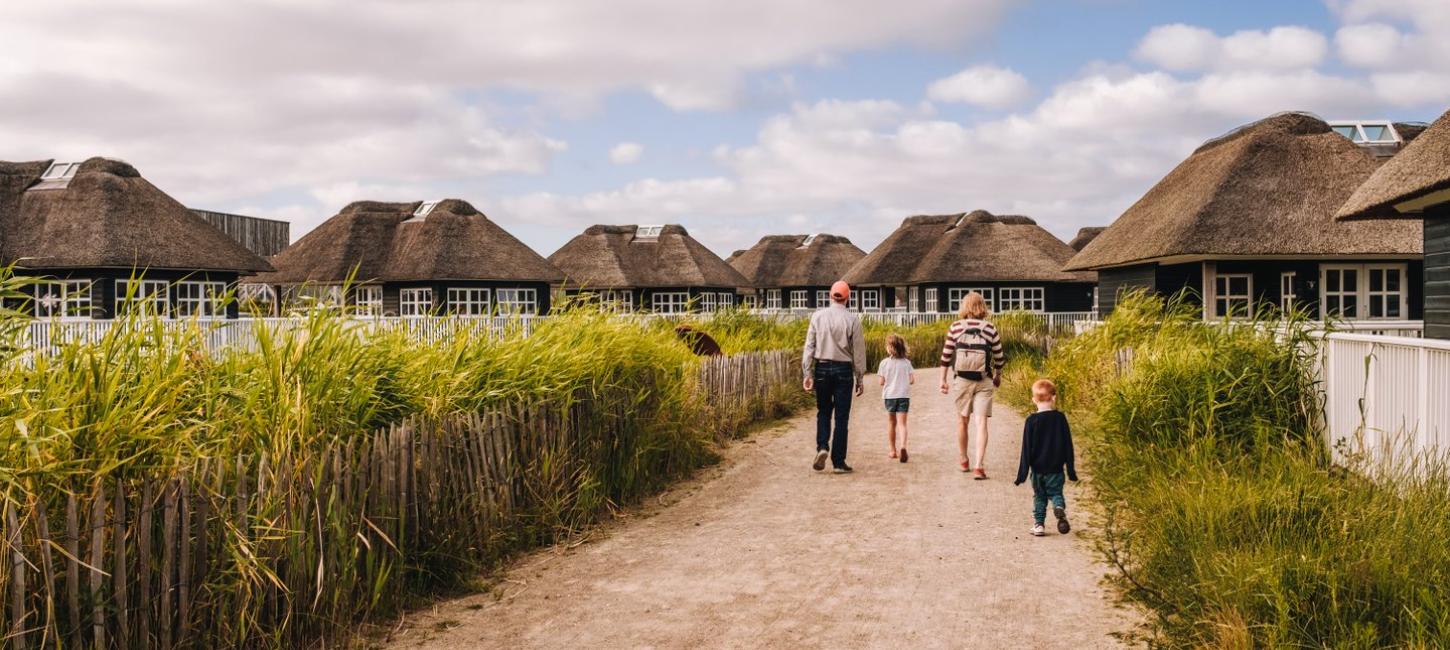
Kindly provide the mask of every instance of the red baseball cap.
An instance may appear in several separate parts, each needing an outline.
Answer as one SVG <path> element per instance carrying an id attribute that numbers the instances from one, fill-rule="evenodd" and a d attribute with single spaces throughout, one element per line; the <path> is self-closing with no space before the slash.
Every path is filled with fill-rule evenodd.
<path id="1" fill-rule="evenodd" d="M 831 296 L 844 300 L 848 298 L 850 294 L 850 286 L 844 281 L 836 281 L 831 288 Z"/>

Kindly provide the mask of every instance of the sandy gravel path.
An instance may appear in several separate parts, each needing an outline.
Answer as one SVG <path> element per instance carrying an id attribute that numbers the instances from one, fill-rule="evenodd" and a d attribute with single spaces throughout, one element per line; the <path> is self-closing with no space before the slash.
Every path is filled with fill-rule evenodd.
<path id="1" fill-rule="evenodd" d="M 933 375 L 918 370 L 913 402 L 910 463 L 887 459 L 882 406 L 872 377 L 865 397 L 854 402 L 849 460 L 857 471 L 852 476 L 812 472 L 814 412 L 798 417 L 731 448 L 724 464 L 665 496 L 666 505 L 637 515 L 588 544 L 536 553 L 516 563 L 493 591 L 440 604 L 428 612 L 412 614 L 389 648 L 453 648 L 980 647 L 1099 648 L 1119 645 L 1110 633 L 1130 628 L 1131 614 L 1110 605 L 1099 581 L 1105 570 L 1077 534 L 1030 537 L 1031 488 L 1012 486 L 1023 418 L 999 402 L 993 418 L 987 481 L 974 481 L 957 470 L 950 398 L 936 394 Z M 1070 515 L 1076 486 L 1068 484 Z"/>

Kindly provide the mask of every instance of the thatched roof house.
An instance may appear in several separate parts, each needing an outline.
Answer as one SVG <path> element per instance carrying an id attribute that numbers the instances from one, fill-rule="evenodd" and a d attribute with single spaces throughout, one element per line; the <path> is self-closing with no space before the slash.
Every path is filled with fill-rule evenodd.
<path id="1" fill-rule="evenodd" d="M 572 239 L 550 256 L 549 260 L 564 273 L 566 287 L 570 293 L 586 292 L 607 297 L 629 308 L 645 308 L 670 313 L 684 311 L 692 306 L 708 309 L 734 304 L 737 289 L 750 287 L 750 282 L 722 259 L 688 234 L 682 226 L 672 225 L 594 225 Z"/>
<path id="2" fill-rule="evenodd" d="M 415 316 L 434 309 L 477 316 L 501 307 L 537 314 L 548 310 L 548 287 L 563 280 L 562 274 L 547 261 L 465 201 L 448 199 L 440 201 L 397 203 L 361 201 L 350 204 L 273 258 L 275 272 L 261 274 L 247 281 L 271 286 L 308 287 L 302 292 L 329 291 L 351 279 L 360 286 L 360 295 L 347 298 L 365 311 Z"/>
<path id="3" fill-rule="evenodd" d="M 844 237 L 828 234 L 810 235 L 774 235 L 763 237 L 751 248 L 733 255 L 726 261 L 749 281 L 762 307 L 803 309 L 824 307 L 828 297 L 829 287 L 867 254 Z"/>
<path id="4" fill-rule="evenodd" d="M 1110 312 L 1118 291 L 1132 286 L 1169 294 L 1185 289 L 1203 299 L 1207 318 L 1240 313 L 1252 305 L 1264 303 L 1317 310 L 1322 299 L 1332 311 L 1351 317 L 1371 317 L 1363 286 L 1372 276 L 1399 286 L 1419 273 L 1421 253 L 1420 230 L 1416 223 L 1346 224 L 1332 218 L 1345 199 L 1381 162 L 1373 153 L 1334 131 L 1326 122 L 1307 114 L 1285 113 L 1252 123 L 1202 145 L 1067 263 L 1068 270 L 1098 270 L 1104 310 Z M 1373 317 L 1405 318 L 1418 311 L 1413 294 L 1402 293 L 1375 306 Z"/>
<path id="5" fill-rule="evenodd" d="M 1080 229 L 1074 238 L 1068 242 L 1068 246 L 1075 251 L 1080 251 L 1085 247 L 1106 229 L 1106 227 L 1085 227 Z"/>
<path id="6" fill-rule="evenodd" d="M 212 226 L 143 178 L 133 166 L 119 160 L 92 158 L 80 163 L 32 162 L 0 162 L 0 262 L 16 265 L 20 272 L 57 278 L 58 282 L 43 287 L 34 304 L 40 315 L 110 317 L 116 312 L 117 293 L 145 299 L 146 308 L 170 315 L 220 315 L 216 301 L 241 274 L 272 270 L 267 262 Z M 145 276 L 132 287 L 133 276 Z"/>
<path id="7" fill-rule="evenodd" d="M 1423 242 L 1425 257 L 1424 282 L 1425 337 L 1450 339 L 1450 112 L 1446 112 L 1400 153 L 1380 167 L 1354 192 L 1336 214 L 1339 219 L 1352 219 L 1407 216 L 1423 218 Z M 1383 226 L 1383 221 L 1372 225 Z"/>
<path id="8" fill-rule="evenodd" d="M 954 311 L 962 295 L 971 290 L 981 291 L 996 310 L 1085 311 L 1091 308 L 1094 273 L 1063 271 L 1062 266 L 1074 253 L 1073 249 L 1025 216 L 997 215 L 981 210 L 962 214 L 913 216 L 904 220 L 901 226 L 846 274 L 846 281 L 859 288 L 864 308 L 871 309 L 871 290 L 881 289 L 881 303 L 929 311 Z M 916 288 L 902 297 L 900 288 Z"/>

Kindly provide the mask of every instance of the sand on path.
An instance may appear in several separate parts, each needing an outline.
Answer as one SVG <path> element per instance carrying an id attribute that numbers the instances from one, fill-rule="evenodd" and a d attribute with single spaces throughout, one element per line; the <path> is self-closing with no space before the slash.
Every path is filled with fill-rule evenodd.
<path id="1" fill-rule="evenodd" d="M 511 566 L 493 591 L 448 601 L 408 617 L 408 624 L 387 643 L 394 648 L 457 648 L 976 647 L 1101 648 L 1121 646 L 1111 633 L 1131 628 L 1132 614 L 1111 604 L 1100 581 L 1106 571 L 1077 532 L 1057 536 L 1049 514 L 1049 537 L 1031 537 L 1031 487 L 1013 486 L 1023 417 L 1000 402 L 995 405 L 985 482 L 958 471 L 952 400 L 938 393 L 936 371 L 917 371 L 911 413 L 910 462 L 888 459 L 882 407 L 874 375 L 868 378 L 867 394 L 853 403 L 849 459 L 857 472 L 847 475 L 811 471 L 815 418 L 813 410 L 732 446 L 724 463 L 666 495 L 668 504 L 609 528 L 599 541 L 536 552 Z M 1070 518 L 1078 486 L 1067 484 Z"/>

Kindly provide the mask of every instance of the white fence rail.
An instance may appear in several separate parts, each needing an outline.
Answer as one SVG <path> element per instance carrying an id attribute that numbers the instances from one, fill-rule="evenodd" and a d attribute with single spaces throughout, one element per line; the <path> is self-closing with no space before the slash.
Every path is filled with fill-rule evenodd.
<path id="1" fill-rule="evenodd" d="M 1403 464 L 1414 460 L 1443 455 L 1450 450 L 1450 341 L 1351 333 L 1334 333 L 1324 336 L 1320 372 L 1326 399 L 1325 428 L 1326 442 L 1338 453 L 1362 454 L 1372 467 L 1386 470 L 1407 469 Z"/>

